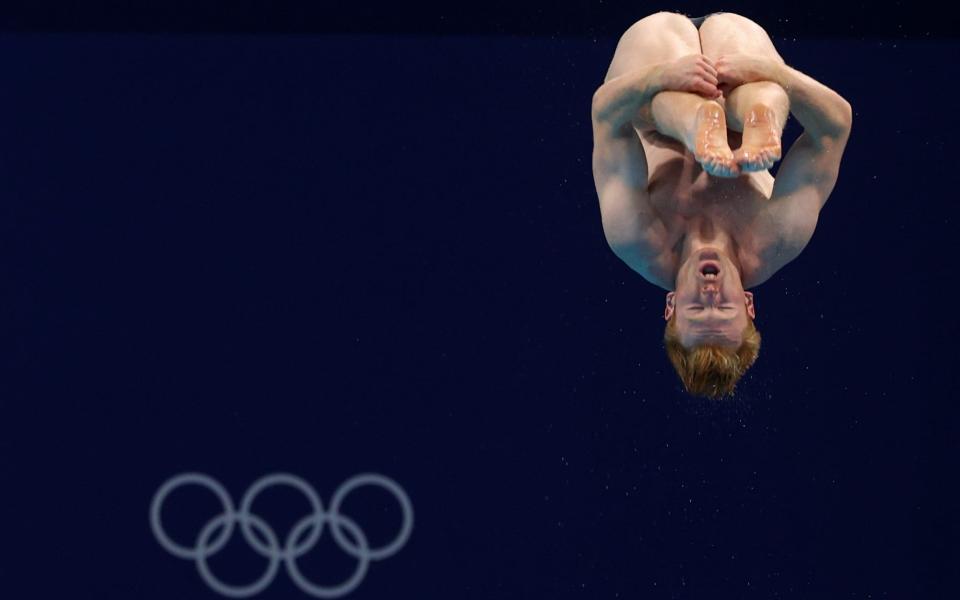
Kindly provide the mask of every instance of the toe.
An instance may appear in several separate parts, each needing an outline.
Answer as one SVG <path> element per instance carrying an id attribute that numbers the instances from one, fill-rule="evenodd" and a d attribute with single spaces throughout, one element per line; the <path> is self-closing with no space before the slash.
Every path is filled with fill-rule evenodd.
<path id="1" fill-rule="evenodd" d="M 775 156 L 770 150 L 765 150 L 763 154 L 763 168 L 768 169 L 773 166 L 775 160 Z"/>
<path id="2" fill-rule="evenodd" d="M 710 175 L 717 176 L 720 172 L 720 166 L 716 160 L 712 158 L 707 161 L 706 169 Z"/>

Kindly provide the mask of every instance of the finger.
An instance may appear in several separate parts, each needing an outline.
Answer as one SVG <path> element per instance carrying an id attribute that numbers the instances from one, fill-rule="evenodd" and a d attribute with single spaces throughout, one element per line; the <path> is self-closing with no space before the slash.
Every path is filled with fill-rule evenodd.
<path id="1" fill-rule="evenodd" d="M 704 81 L 700 81 L 696 86 L 699 92 L 703 94 L 709 98 L 715 98 L 718 91 L 717 87 L 709 83 Z"/>
<path id="2" fill-rule="evenodd" d="M 715 86 L 719 85 L 719 81 L 716 75 L 708 72 L 703 74 L 704 79 L 708 82 Z"/>
<path id="3" fill-rule="evenodd" d="M 706 70 L 714 75 L 718 74 L 717 73 L 717 69 L 714 63 L 706 57 L 702 57 L 704 58 L 702 65 Z"/>
<path id="4" fill-rule="evenodd" d="M 717 77 L 718 71 L 710 66 L 704 65 L 700 65 L 699 72 L 712 77 Z"/>

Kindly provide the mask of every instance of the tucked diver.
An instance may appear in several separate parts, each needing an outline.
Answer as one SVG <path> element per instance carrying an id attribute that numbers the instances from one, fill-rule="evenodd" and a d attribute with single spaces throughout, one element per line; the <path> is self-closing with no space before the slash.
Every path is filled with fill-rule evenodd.
<path id="1" fill-rule="evenodd" d="M 744 290 L 758 286 L 801 253 L 813 234 L 820 211 L 834 188 L 852 123 L 852 105 L 833 90 L 785 64 L 762 26 L 735 13 L 716 13 L 692 20 L 678 13 L 658 12 L 636 22 L 621 37 L 603 84 L 595 92 L 592 103 L 593 169 L 605 238 L 616 255 L 648 281 L 666 290 L 664 341 L 669 359 L 689 393 L 713 398 L 729 394 L 758 355 L 760 344 L 753 293 Z M 781 157 L 781 134 L 790 111 L 805 130 L 790 147 L 774 178 L 768 169 Z"/>

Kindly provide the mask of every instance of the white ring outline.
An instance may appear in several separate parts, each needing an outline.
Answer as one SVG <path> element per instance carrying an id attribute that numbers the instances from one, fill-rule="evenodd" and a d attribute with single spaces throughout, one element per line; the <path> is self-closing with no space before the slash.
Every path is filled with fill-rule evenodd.
<path id="1" fill-rule="evenodd" d="M 349 579 L 334 586 L 320 586 L 307 579 L 300 571 L 296 561 L 296 556 L 291 555 L 285 563 L 288 574 L 297 586 L 306 593 L 319 598 L 337 598 L 352 592 L 362 581 L 367 571 L 370 560 L 366 537 L 354 521 L 342 515 L 337 515 L 337 520 L 346 525 L 356 537 L 362 549 L 356 569 Z M 331 519 L 330 515 L 323 516 L 311 515 L 301 520 L 292 530 L 288 538 L 288 545 L 297 538 L 301 528 L 311 525 L 310 521 L 315 520 L 322 521 L 317 527 L 322 527 L 323 519 Z M 331 521 L 331 529 L 333 529 L 333 521 Z"/>
<path id="2" fill-rule="evenodd" d="M 184 559 L 196 559 L 199 552 L 198 547 L 188 548 L 176 543 L 168 536 L 163 528 L 160 515 L 163 503 L 168 495 L 176 488 L 189 484 L 200 485 L 209 489 L 218 497 L 223 507 L 223 514 L 232 514 L 236 513 L 232 499 L 223 485 L 213 478 L 203 473 L 195 472 L 188 472 L 174 476 L 164 483 L 156 492 L 151 503 L 150 514 L 150 523 L 154 534 L 161 546 L 176 557 Z M 233 521 L 231 521 L 214 543 L 211 554 L 220 550 L 228 541 L 233 529 Z"/>
<path id="3" fill-rule="evenodd" d="M 364 473 L 353 476 L 339 486 L 335 492 L 328 512 L 323 510 L 323 504 L 313 488 L 304 479 L 289 473 L 270 473 L 256 480 L 243 495 L 240 510 L 235 509 L 232 499 L 223 485 L 207 474 L 196 472 L 187 472 L 170 477 L 155 493 L 150 506 L 150 524 L 155 537 L 164 549 L 178 558 L 194 560 L 201 577 L 212 590 L 229 597 L 244 598 L 260 593 L 273 582 L 282 559 L 292 581 L 304 592 L 317 598 L 335 598 L 348 594 L 362 582 L 371 561 L 382 560 L 398 552 L 409 539 L 413 525 L 413 507 L 406 493 L 394 480 L 376 473 Z M 378 486 L 393 494 L 400 506 L 403 517 L 400 531 L 392 541 L 380 548 L 370 549 L 365 535 L 356 522 L 338 511 L 350 491 L 365 485 Z M 181 486 L 190 484 L 200 485 L 212 491 L 221 502 L 224 510 L 202 526 L 193 549 L 172 541 L 163 528 L 161 520 L 162 506 L 168 495 Z M 320 586 L 310 581 L 300 572 L 296 560 L 311 550 L 320 538 L 325 520 L 329 522 L 335 541 L 340 548 L 358 560 L 357 567 L 348 580 L 334 586 Z M 221 550 L 231 537 L 236 522 L 240 524 L 242 536 L 256 552 L 269 560 L 266 571 L 258 580 L 244 586 L 234 586 L 223 583 L 210 571 L 207 558 Z M 290 531 L 282 548 L 274 530 L 261 518 L 251 512 L 252 503 L 263 490 L 278 485 L 294 487 L 306 497 L 314 512 L 300 519 Z M 259 530 L 268 543 L 266 548 L 251 529 Z M 296 542 L 308 526 L 312 530 L 300 544 Z M 348 540 L 341 527 L 347 529 L 356 541 Z M 211 544 L 209 539 L 219 527 L 220 532 Z"/>
<path id="4" fill-rule="evenodd" d="M 359 487 L 366 485 L 372 485 L 379 486 L 394 494 L 400 505 L 403 516 L 403 522 L 400 531 L 393 541 L 381 548 L 368 550 L 370 560 L 381 560 L 393 555 L 403 547 L 411 534 L 413 525 L 413 511 L 411 502 L 403 489 L 393 480 L 380 474 L 370 473 L 363 473 L 352 477 L 340 485 L 332 498 L 329 511 L 330 515 L 340 515 L 339 509 L 347 494 Z M 331 520 L 330 524 L 333 535 L 341 548 L 356 558 L 360 558 L 359 552 L 343 535 L 336 521 Z"/>
<path id="5" fill-rule="evenodd" d="M 269 557 L 270 561 L 266 570 L 260 578 L 252 583 L 242 586 L 236 586 L 227 584 L 218 579 L 211 571 L 206 561 L 211 552 L 199 553 L 195 560 L 198 571 L 201 577 L 211 589 L 227 597 L 240 598 L 246 598 L 260 593 L 272 583 L 278 571 L 280 562 L 279 551 L 279 544 L 275 533 L 269 525 L 259 517 L 255 515 L 242 515 L 236 514 L 220 514 L 212 519 L 203 527 L 198 535 L 197 544 L 198 549 L 204 548 L 203 542 L 207 539 L 222 521 L 242 522 L 249 521 L 255 523 L 254 527 L 260 530 L 271 544 L 277 551 Z M 232 525 L 225 525 L 224 529 L 232 529 Z"/>
<path id="6" fill-rule="evenodd" d="M 259 493 L 265 488 L 281 485 L 292 487 L 303 493 L 313 509 L 313 515 L 325 513 L 321 500 L 316 491 L 303 479 L 290 473 L 272 473 L 264 476 L 255 481 L 245 492 L 240 504 L 239 514 L 251 516 L 250 508 Z M 250 521 L 246 519 L 240 521 L 241 530 L 246 540 L 258 553 L 267 558 L 272 558 L 273 554 L 262 549 L 261 542 L 252 533 L 249 528 Z M 306 553 L 316 544 L 322 532 L 323 519 L 318 526 L 309 534 L 304 542 L 293 550 L 297 557 Z M 280 557 L 285 560 L 291 549 L 284 544 Z"/>

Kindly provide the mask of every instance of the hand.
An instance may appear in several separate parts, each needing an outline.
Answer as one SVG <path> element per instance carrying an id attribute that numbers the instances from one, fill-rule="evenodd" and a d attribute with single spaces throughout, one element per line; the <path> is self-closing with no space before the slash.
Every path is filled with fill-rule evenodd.
<path id="1" fill-rule="evenodd" d="M 659 88 L 663 90 L 682 91 L 698 94 L 714 101 L 722 95 L 717 86 L 718 82 L 717 71 L 713 64 L 706 56 L 699 54 L 690 54 L 664 64 L 661 68 L 659 79 Z"/>
<path id="2" fill-rule="evenodd" d="M 728 92 L 742 84 L 758 81 L 776 81 L 776 72 L 780 65 L 779 62 L 767 57 L 734 53 L 720 56 L 714 62 L 720 89 Z"/>

